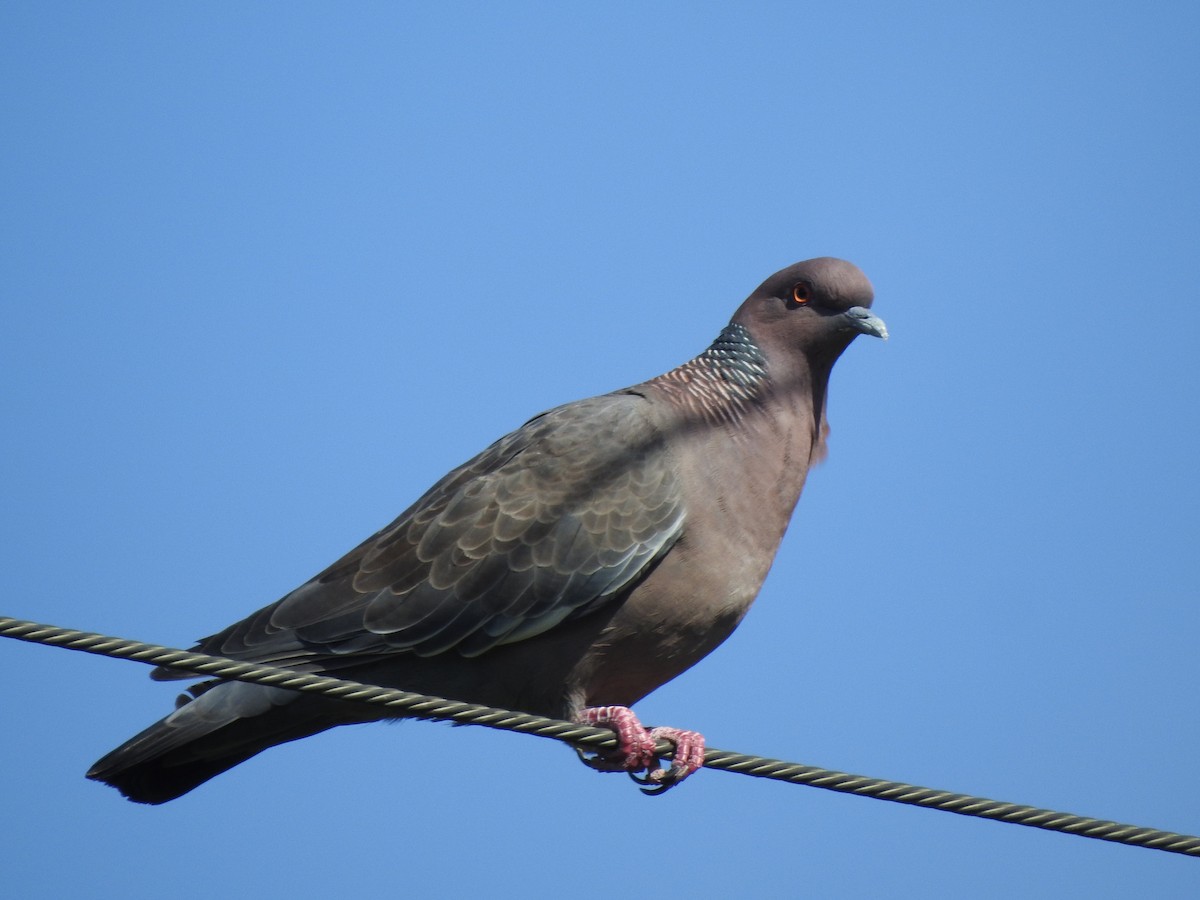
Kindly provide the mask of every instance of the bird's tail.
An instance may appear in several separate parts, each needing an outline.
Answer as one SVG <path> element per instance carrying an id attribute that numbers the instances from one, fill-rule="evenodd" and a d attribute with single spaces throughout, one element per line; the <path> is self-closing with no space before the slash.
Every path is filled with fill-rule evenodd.
<path id="1" fill-rule="evenodd" d="M 193 699 L 183 698 L 175 711 L 98 760 L 87 773 L 87 777 L 116 787 L 125 797 L 140 803 L 160 804 L 183 795 L 204 782 L 272 746 L 316 734 L 345 719 L 326 714 L 328 702 L 282 689 L 234 682 L 211 682 L 192 688 Z"/>

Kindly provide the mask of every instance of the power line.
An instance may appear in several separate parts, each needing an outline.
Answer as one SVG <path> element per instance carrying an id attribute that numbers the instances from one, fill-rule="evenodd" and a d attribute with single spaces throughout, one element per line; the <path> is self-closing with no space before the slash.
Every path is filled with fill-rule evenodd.
<path id="1" fill-rule="evenodd" d="M 590 750 L 614 749 L 617 743 L 611 730 L 538 716 L 274 667 L 241 662 L 172 648 L 0 616 L 0 636 L 150 664 L 213 677 L 310 692 L 383 707 L 414 717 L 477 725 L 547 737 Z M 813 766 L 711 748 L 706 751 L 704 765 L 711 768 L 922 807 L 1191 856 L 1200 856 L 1200 837 L 1164 831 L 846 773 Z M 662 740 L 657 747 L 662 756 L 670 757 L 674 747 Z"/>

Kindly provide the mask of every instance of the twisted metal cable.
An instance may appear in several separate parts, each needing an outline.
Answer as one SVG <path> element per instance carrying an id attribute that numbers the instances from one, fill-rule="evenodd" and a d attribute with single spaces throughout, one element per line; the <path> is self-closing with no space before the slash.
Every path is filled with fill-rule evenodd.
<path id="1" fill-rule="evenodd" d="M 544 717 L 269 666 L 248 663 L 93 633 L 0 616 L 0 636 L 151 664 L 209 676 L 326 695 L 379 706 L 414 717 L 477 725 L 547 737 L 590 750 L 616 748 L 613 731 Z M 1164 831 L 846 773 L 822 768 L 710 748 L 706 751 L 704 766 L 716 769 L 971 816 L 1191 856 L 1200 856 L 1200 837 Z M 669 757 L 674 750 L 669 742 L 660 741 L 657 748 L 661 756 Z"/>

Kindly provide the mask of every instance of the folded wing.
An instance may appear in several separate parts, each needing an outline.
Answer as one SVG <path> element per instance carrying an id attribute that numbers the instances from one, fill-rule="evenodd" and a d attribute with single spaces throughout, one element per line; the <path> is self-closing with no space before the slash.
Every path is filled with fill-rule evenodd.
<path id="1" fill-rule="evenodd" d="M 445 476 L 396 520 L 294 592 L 198 645 L 202 652 L 325 672 L 400 653 L 480 655 L 495 646 L 531 638 L 622 597 L 679 538 L 685 521 L 678 477 L 665 437 L 648 416 L 646 401 L 636 394 L 618 393 L 569 404 L 542 414 Z M 179 677 L 161 669 L 156 677 Z"/>

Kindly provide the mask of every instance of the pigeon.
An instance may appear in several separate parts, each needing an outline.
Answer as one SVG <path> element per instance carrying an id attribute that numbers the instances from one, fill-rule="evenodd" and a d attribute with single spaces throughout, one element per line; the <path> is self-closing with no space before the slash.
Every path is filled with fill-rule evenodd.
<path id="1" fill-rule="evenodd" d="M 679 783 L 704 763 L 704 737 L 691 730 L 645 727 L 629 707 L 715 650 L 739 624 L 757 595 L 775 556 L 812 464 L 825 456 L 827 384 L 834 362 L 858 334 L 887 338 L 886 324 L 870 311 L 874 289 L 859 267 L 824 256 L 795 264 L 770 276 L 743 302 L 710 346 L 692 360 L 640 384 L 544 411 L 444 476 L 397 518 L 295 591 L 194 646 L 195 651 L 612 728 L 617 749 L 584 757 L 595 769 L 628 771 L 659 791 Z M 114 786 L 132 801 L 160 805 L 272 746 L 312 735 L 337 725 L 403 717 L 332 698 L 233 681 L 210 680 L 191 687 L 168 715 L 99 760 L 86 777 Z M 674 746 L 669 768 L 655 758 L 660 738 Z M 156 680 L 196 677 L 167 669 L 156 669 Z"/>

